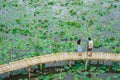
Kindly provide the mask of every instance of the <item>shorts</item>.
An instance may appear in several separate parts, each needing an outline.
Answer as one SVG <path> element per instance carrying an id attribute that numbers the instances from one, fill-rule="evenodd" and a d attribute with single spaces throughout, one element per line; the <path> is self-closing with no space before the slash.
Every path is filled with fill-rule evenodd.
<path id="1" fill-rule="evenodd" d="M 88 51 L 92 51 L 92 48 L 88 48 Z"/>

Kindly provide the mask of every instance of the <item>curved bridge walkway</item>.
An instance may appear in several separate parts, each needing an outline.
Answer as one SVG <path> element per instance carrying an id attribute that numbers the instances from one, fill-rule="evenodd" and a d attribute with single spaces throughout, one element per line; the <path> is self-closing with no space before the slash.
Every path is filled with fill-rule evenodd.
<path id="1" fill-rule="evenodd" d="M 72 52 L 70 53 L 65 53 L 49 54 L 40 56 L 29 58 L 26 59 L 13 62 L 11 62 L 8 64 L 0 65 L 0 74 L 5 74 L 3 73 L 9 72 L 20 69 L 24 68 L 28 68 L 28 73 L 30 69 L 30 66 L 36 65 L 40 65 L 45 63 L 54 62 L 66 61 L 81 60 L 101 60 L 108 61 L 106 60 L 111 61 L 116 61 L 120 62 L 120 56 L 119 54 L 107 53 L 97 52 L 93 52 L 92 57 L 88 57 L 87 54 L 87 52 L 78 53 L 74 52 L 72 54 Z"/>

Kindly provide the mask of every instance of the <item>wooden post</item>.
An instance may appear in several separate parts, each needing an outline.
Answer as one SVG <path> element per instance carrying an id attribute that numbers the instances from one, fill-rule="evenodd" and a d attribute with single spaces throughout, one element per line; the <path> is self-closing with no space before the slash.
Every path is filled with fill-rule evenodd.
<path id="1" fill-rule="evenodd" d="M 54 67 L 56 67 L 56 59 L 54 62 Z"/>
<path id="2" fill-rule="evenodd" d="M 56 67 L 56 61 L 55 59 L 54 64 L 54 68 L 55 66 Z M 56 68 L 55 69 L 56 72 Z"/>
<path id="3" fill-rule="evenodd" d="M 88 62 L 88 51 L 86 57 L 85 69 L 86 70 L 87 70 Z"/>
<path id="4" fill-rule="evenodd" d="M 11 70 L 9 73 L 8 71 L 8 76 L 10 80 L 11 80 L 12 75 Z"/>
<path id="5" fill-rule="evenodd" d="M 104 66 L 106 61 L 104 60 L 103 60 L 103 61 Z"/>
<path id="6" fill-rule="evenodd" d="M 86 59 L 85 68 L 86 71 L 87 69 L 88 63 L 88 59 Z"/>
<path id="7" fill-rule="evenodd" d="M 103 65 L 105 61 L 103 59 L 102 63 Z"/>
<path id="8" fill-rule="evenodd" d="M 98 60 L 97 63 L 98 66 L 100 64 Z"/>
<path id="9" fill-rule="evenodd" d="M 91 64 L 91 60 L 89 60 L 89 66 Z"/>
<path id="10" fill-rule="evenodd" d="M 40 69 L 42 72 L 42 62 L 40 65 Z"/>
<path id="11" fill-rule="evenodd" d="M 71 66 L 71 61 L 69 59 L 68 64 L 70 68 Z"/>
<path id="12" fill-rule="evenodd" d="M 30 76 L 31 76 L 30 72 L 31 70 L 29 65 L 28 70 L 28 79 L 30 80 Z"/>

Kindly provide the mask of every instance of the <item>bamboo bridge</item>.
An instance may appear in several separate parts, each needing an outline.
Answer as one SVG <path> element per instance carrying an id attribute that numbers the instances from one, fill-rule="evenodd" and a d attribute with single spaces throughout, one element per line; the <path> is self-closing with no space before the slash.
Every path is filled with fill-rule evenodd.
<path id="1" fill-rule="evenodd" d="M 50 54 L 40 56 L 29 58 L 26 59 L 13 62 L 11 62 L 8 64 L 6 64 L 0 65 L 0 74 L 7 73 L 5 72 L 10 72 L 16 70 L 24 68 L 27 68 L 34 65 L 39 65 L 52 62 L 68 61 L 81 60 L 97 60 L 112 61 L 116 61 L 120 62 L 120 56 L 119 54 L 107 53 L 97 52 L 93 52 L 92 56 L 90 57 L 87 56 L 87 52 L 82 52 L 81 54 L 83 55 L 78 55 L 81 53 L 76 53 L 72 52 L 74 53 L 64 53 Z"/>

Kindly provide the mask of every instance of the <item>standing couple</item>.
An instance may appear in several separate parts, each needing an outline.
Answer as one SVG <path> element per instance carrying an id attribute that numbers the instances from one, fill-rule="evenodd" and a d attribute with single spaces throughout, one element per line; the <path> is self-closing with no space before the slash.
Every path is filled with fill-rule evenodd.
<path id="1" fill-rule="evenodd" d="M 93 45 L 93 41 L 89 36 L 87 46 L 88 56 L 90 56 L 91 58 L 92 54 Z M 78 48 L 77 52 L 78 50 L 78 52 L 82 52 L 81 40 L 80 38 L 77 42 Z"/>

